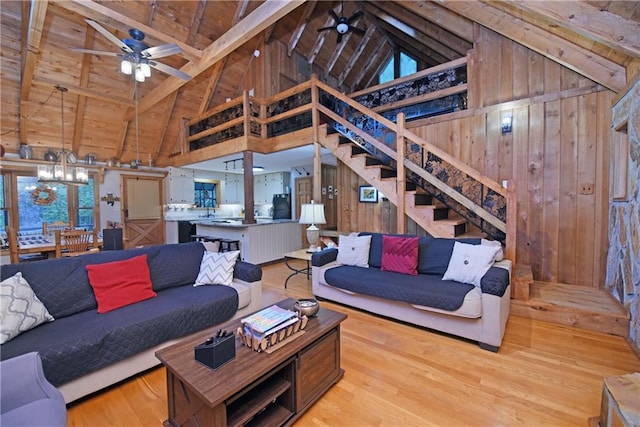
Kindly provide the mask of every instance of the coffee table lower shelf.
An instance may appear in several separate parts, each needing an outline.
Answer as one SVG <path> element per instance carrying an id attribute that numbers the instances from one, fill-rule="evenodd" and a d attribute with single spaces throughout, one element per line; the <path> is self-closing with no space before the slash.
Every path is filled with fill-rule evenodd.
<path id="1" fill-rule="evenodd" d="M 163 349 L 156 353 L 167 369 L 167 383 L 169 419 L 163 423 L 168 427 L 200 425 L 213 426 L 276 426 L 291 425 L 297 419 L 331 387 L 343 377 L 344 371 L 340 366 L 340 323 L 346 318 L 344 314 L 321 308 L 318 316 L 310 319 L 304 335 L 271 354 L 256 352 L 236 342 L 236 358 L 214 371 L 193 361 L 193 344 L 199 342 L 200 337 Z M 292 300 L 281 301 L 283 307 L 291 307 Z M 233 330 L 233 322 L 222 328 Z"/>

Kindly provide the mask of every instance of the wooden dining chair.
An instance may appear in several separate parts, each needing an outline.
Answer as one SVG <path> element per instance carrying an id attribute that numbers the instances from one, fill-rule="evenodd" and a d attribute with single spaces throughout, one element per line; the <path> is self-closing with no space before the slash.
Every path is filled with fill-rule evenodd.
<path id="1" fill-rule="evenodd" d="M 85 254 L 95 252 L 99 250 L 98 243 L 97 231 L 95 228 L 93 231 L 75 230 L 65 231 L 55 230 L 56 258 L 65 257 L 71 257 Z"/>
<path id="2" fill-rule="evenodd" d="M 57 230 L 61 230 L 61 231 L 73 229 L 73 225 L 69 222 L 70 223 L 66 223 L 61 221 L 55 221 L 51 223 L 49 223 L 43 222 L 42 227 L 43 225 L 43 235 L 46 236 L 50 234 L 52 234 Z"/>

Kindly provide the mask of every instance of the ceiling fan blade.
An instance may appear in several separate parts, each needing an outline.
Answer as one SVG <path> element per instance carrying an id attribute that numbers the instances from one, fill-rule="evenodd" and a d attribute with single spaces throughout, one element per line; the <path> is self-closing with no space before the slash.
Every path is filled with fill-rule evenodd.
<path id="1" fill-rule="evenodd" d="M 335 28 L 334 26 L 331 26 L 327 27 L 320 28 L 316 31 L 320 32 L 333 29 Z"/>
<path id="2" fill-rule="evenodd" d="M 350 26 L 349 25 L 349 29 L 354 32 L 360 35 L 364 35 L 365 34 L 365 30 L 356 27 Z"/>
<path id="3" fill-rule="evenodd" d="M 339 33 L 338 32 L 337 38 L 337 42 L 335 43 L 340 44 L 342 41 L 343 34 Z"/>
<path id="4" fill-rule="evenodd" d="M 76 52 L 82 53 L 99 55 L 116 56 L 123 56 L 123 54 L 118 52 L 102 51 L 86 49 L 78 48 L 69 48 L 69 50 Z"/>
<path id="5" fill-rule="evenodd" d="M 363 15 L 363 11 L 359 10 L 353 14 L 347 21 L 347 24 L 350 24 L 359 18 Z"/>
<path id="6" fill-rule="evenodd" d="M 175 44 L 167 44 L 159 46 L 150 47 L 141 51 L 142 55 L 150 59 L 156 59 L 176 54 L 182 52 L 181 48 Z"/>
<path id="7" fill-rule="evenodd" d="M 89 19 L 85 19 L 85 21 L 115 45 L 127 52 L 133 52 L 131 48 L 128 47 L 124 42 L 108 31 L 98 23 L 94 21 Z"/>
<path id="8" fill-rule="evenodd" d="M 331 9 L 327 12 L 335 19 L 336 23 L 339 19 L 339 17 L 333 9 Z"/>
<path id="9" fill-rule="evenodd" d="M 185 80 L 191 80 L 192 77 L 188 74 L 174 68 L 170 66 L 152 61 L 149 61 L 149 65 L 154 68 L 160 71 Z"/>

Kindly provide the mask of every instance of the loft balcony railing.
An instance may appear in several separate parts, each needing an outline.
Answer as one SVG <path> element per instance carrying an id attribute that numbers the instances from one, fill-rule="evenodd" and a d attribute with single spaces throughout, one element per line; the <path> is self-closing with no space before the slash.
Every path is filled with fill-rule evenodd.
<path id="1" fill-rule="evenodd" d="M 404 127 L 405 121 L 466 109 L 467 90 L 466 71 L 466 57 L 401 79 L 349 95 L 343 94 L 321 82 L 314 76 L 308 81 L 268 99 L 251 98 L 247 93 L 186 122 L 186 152 L 191 152 L 227 141 L 240 139 L 266 145 L 274 138 L 319 124 L 317 117 L 390 166 L 404 168 L 407 179 L 411 179 L 494 238 L 505 241 L 507 231 L 507 192 L 505 188 Z M 398 114 L 403 117 L 398 124 Z"/>

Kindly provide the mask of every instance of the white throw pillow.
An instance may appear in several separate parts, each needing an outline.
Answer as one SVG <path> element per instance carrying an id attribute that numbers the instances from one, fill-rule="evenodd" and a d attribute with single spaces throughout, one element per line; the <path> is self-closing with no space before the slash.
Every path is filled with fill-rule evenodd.
<path id="1" fill-rule="evenodd" d="M 368 263 L 371 240 L 371 235 L 363 236 L 352 235 L 346 236 L 340 234 L 339 239 L 337 261 L 339 264 L 346 265 L 364 267 L 368 268 L 369 267 Z"/>
<path id="2" fill-rule="evenodd" d="M 0 344 L 3 344 L 21 333 L 31 329 L 40 324 L 54 320 L 44 305 L 37 297 L 27 281 L 23 278 L 21 273 L 19 272 L 13 276 L 6 279 L 0 283 Z"/>
<path id="3" fill-rule="evenodd" d="M 484 245 L 489 246 L 493 246 L 499 248 L 498 252 L 497 252 L 495 257 L 495 261 L 498 262 L 502 261 L 504 258 L 504 254 L 503 250 L 502 245 L 499 241 L 495 241 L 491 240 L 481 239 L 481 244 Z"/>
<path id="4" fill-rule="evenodd" d="M 198 286 L 210 284 L 231 285 L 233 280 L 233 276 L 234 266 L 241 251 L 231 251 L 222 253 L 212 252 L 204 252 L 199 273 L 194 286 Z"/>
<path id="5" fill-rule="evenodd" d="M 474 285 L 479 287 L 481 279 L 491 266 L 493 265 L 496 254 L 499 248 L 495 246 L 465 244 L 459 242 L 455 242 L 452 255 L 449 262 L 447 270 L 441 280 L 451 280 Z"/>

